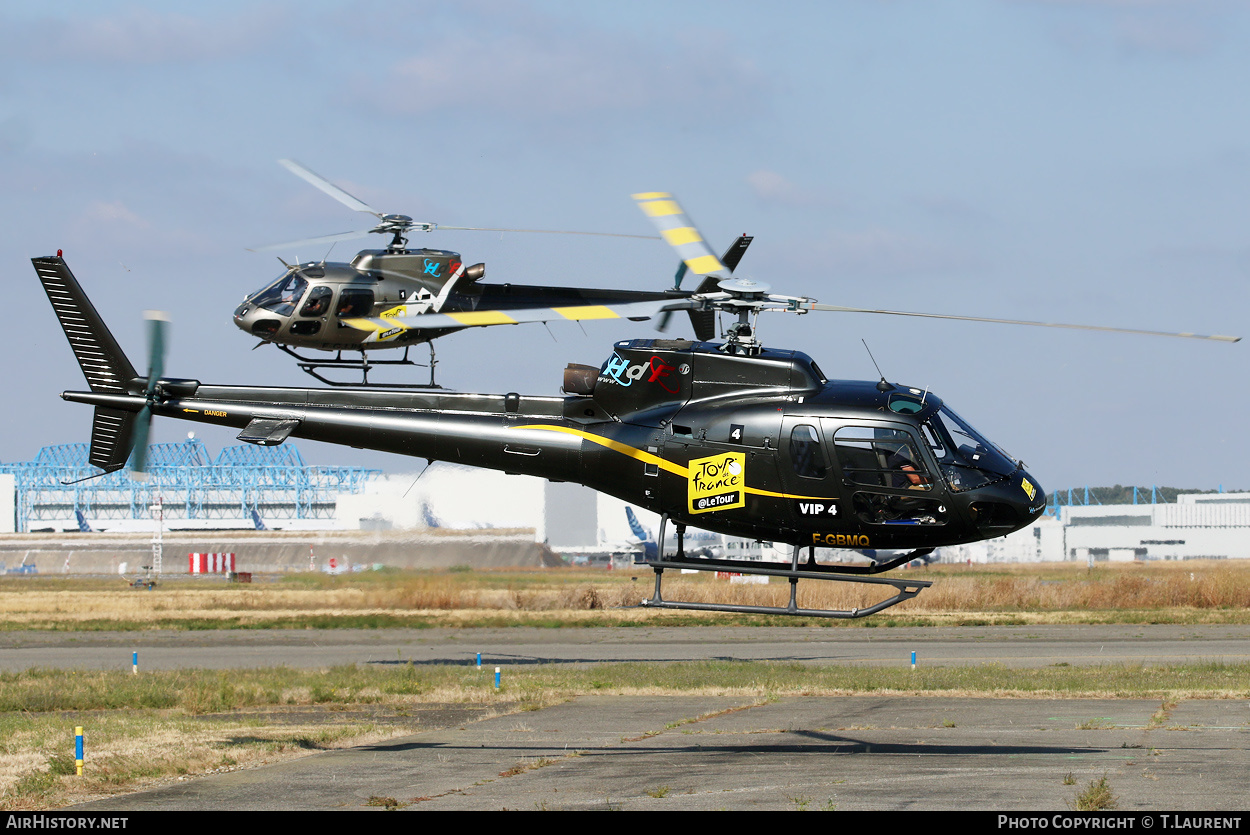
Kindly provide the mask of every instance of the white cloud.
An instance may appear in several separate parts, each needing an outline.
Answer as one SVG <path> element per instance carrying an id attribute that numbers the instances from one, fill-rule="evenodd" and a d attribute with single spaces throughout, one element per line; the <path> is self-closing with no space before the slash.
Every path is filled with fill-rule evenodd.
<path id="1" fill-rule="evenodd" d="M 276 28 L 279 19 L 274 10 L 251 10 L 223 19 L 139 9 L 132 9 L 113 16 L 56 18 L 46 17 L 31 21 L 6 20 L 1 23 L 10 35 L 10 54 L 17 53 L 23 60 L 32 62 L 67 61 L 112 64 L 147 64 L 182 63 L 211 60 L 256 51 Z"/>
<path id="2" fill-rule="evenodd" d="M 1227 0 L 1026 0 L 1031 3 L 1072 9 L 1078 16 L 1068 16 L 1055 32 L 1060 42 L 1069 48 L 1084 51 L 1100 45 L 1109 46 L 1129 55 L 1153 55 L 1187 57 L 1204 54 L 1214 48 L 1221 25 L 1220 20 L 1228 11 L 1238 10 L 1238 5 Z"/>
<path id="3" fill-rule="evenodd" d="M 849 276 L 892 276 L 921 275 L 973 270 L 980 266 L 977 257 L 948 245 L 896 230 L 879 227 L 873 227 L 851 232 L 831 232 L 800 256 L 803 269 L 819 269 Z"/>
<path id="4" fill-rule="evenodd" d="M 95 225 L 106 225 L 138 231 L 151 229 L 151 224 L 128 208 L 120 201 L 94 201 L 81 213 L 80 220 Z"/>
<path id="5" fill-rule="evenodd" d="M 577 37 L 558 37 L 548 31 L 491 33 L 447 37 L 394 62 L 386 74 L 386 85 L 369 82 L 369 94 L 379 104 L 413 114 L 449 109 L 488 109 L 536 120 L 573 114 L 633 114 L 654 109 L 683 115 L 684 121 L 703 122 L 711 129 L 722 125 L 725 106 L 757 98 L 765 83 L 750 62 L 712 48 L 685 47 L 663 52 L 627 37 L 607 32 L 579 32 Z"/>
<path id="6" fill-rule="evenodd" d="M 832 196 L 818 189 L 798 185 L 779 173 L 768 169 L 761 169 L 747 175 L 747 183 L 757 198 L 764 202 L 799 208 L 811 208 L 831 206 L 836 202 Z"/>
<path id="7" fill-rule="evenodd" d="M 1123 17 L 1116 23 L 1116 39 L 1122 48 L 1136 52 L 1169 54 L 1181 56 L 1195 55 L 1206 52 L 1213 45 L 1214 35 L 1208 27 L 1192 19 L 1180 19 L 1173 15 L 1154 15 L 1150 16 L 1132 15 Z"/>

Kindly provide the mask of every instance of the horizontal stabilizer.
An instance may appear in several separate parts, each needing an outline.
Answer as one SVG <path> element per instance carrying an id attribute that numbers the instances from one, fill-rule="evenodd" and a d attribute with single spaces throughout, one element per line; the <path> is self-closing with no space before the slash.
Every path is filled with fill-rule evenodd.
<path id="1" fill-rule="evenodd" d="M 242 441 L 263 446 L 276 446 L 282 444 L 299 425 L 301 421 L 296 419 L 270 418 L 257 417 L 251 420 L 237 438 Z"/>

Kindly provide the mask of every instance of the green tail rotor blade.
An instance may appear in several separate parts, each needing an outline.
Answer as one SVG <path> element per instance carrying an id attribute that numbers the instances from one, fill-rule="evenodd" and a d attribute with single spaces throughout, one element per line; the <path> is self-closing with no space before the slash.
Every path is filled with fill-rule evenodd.
<path id="1" fill-rule="evenodd" d="M 149 350 L 148 379 L 146 392 L 149 396 L 153 394 L 157 382 L 163 374 L 166 345 L 166 331 L 169 325 L 169 316 L 166 312 L 149 310 L 143 313 L 148 322 L 148 346 Z"/>
<path id="2" fill-rule="evenodd" d="M 149 406 L 145 406 L 138 412 L 133 438 L 133 446 L 130 459 L 131 479 L 144 482 L 147 478 L 146 466 L 152 414 Z"/>
<path id="3" fill-rule="evenodd" d="M 132 479 L 140 481 L 146 480 L 147 476 L 146 467 L 152 415 L 151 407 L 153 403 L 157 384 L 163 374 L 166 345 L 166 331 L 170 321 L 167 312 L 149 310 L 143 313 L 148 323 L 147 327 L 149 356 L 147 384 L 145 391 L 147 402 L 137 415 L 132 452 L 130 462 Z"/>
<path id="4" fill-rule="evenodd" d="M 674 284 L 673 289 L 680 289 L 682 281 L 688 270 L 688 267 L 684 260 L 679 265 L 674 277 Z"/>

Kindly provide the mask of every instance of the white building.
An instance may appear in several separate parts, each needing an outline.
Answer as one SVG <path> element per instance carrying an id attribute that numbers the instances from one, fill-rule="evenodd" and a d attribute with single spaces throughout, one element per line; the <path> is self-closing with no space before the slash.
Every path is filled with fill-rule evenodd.
<path id="1" fill-rule="evenodd" d="M 379 476 L 333 499 L 333 517 L 302 519 L 265 518 L 268 527 L 282 530 L 407 531 L 430 528 L 531 530 L 534 540 L 568 556 L 624 554 L 637 550 L 640 542 L 625 518 L 628 503 L 578 485 L 436 462 L 420 473 Z M 1058 517 L 1046 515 L 1031 526 L 1009 536 L 966 545 L 939 548 L 937 555 L 942 562 L 1130 561 L 1134 560 L 1235 559 L 1250 557 L 1250 493 L 1182 494 L 1174 504 L 1060 506 Z M 773 553 L 768 545 L 689 529 L 686 549 L 730 557 L 788 559 L 789 549 Z M 17 531 L 14 475 L 0 472 L 0 533 Z M 179 519 L 166 516 L 165 530 L 253 528 L 252 519 Z M 90 521 L 97 528 L 117 532 L 155 529 L 152 519 Z M 658 534 L 659 517 L 634 507 L 636 518 L 651 539 Z M 39 523 L 55 530 L 78 530 L 78 520 L 68 517 Z M 675 529 L 668 527 L 668 550 L 674 549 Z"/>
<path id="2" fill-rule="evenodd" d="M 1214 494 L 1180 494 L 1175 504 L 1061 506 L 1058 517 L 1044 516 L 1033 525 L 1008 536 L 984 542 L 941 549 L 942 560 L 984 562 L 1181 560 L 1192 559 L 1231 559 L 1250 558 L 1250 493 L 1222 493 Z"/>

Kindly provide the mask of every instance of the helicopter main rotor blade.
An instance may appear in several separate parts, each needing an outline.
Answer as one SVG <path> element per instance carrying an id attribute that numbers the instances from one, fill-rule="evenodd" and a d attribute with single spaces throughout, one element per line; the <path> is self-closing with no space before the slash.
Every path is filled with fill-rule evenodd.
<path id="1" fill-rule="evenodd" d="M 249 251 L 258 253 L 309 247 L 333 242 L 363 238 L 374 232 L 376 230 L 358 230 L 360 231 L 340 233 L 274 244 L 248 248 Z"/>
<path id="2" fill-rule="evenodd" d="M 1240 341 L 1241 337 L 1221 335 L 1205 335 L 1182 332 L 1165 332 L 1137 329 L 1102 326 L 1056 323 L 928 313 L 909 312 L 892 310 L 856 308 L 810 302 L 804 302 L 795 306 L 795 310 L 803 312 L 810 310 L 817 311 L 867 313 L 964 321 L 1095 331 L 1220 341 L 1234 343 Z"/>
<path id="3" fill-rule="evenodd" d="M 658 236 L 580 231 L 482 227 L 447 226 L 431 223 L 412 223 L 411 228 L 421 231 L 443 230 L 509 232 L 592 236 L 600 236 L 655 240 Z M 366 237 L 375 232 L 390 233 L 392 230 L 374 229 L 340 233 L 274 244 L 248 248 L 248 251 L 259 253 L 273 251 L 286 250 Z"/>
<path id="4" fill-rule="evenodd" d="M 596 236 L 657 240 L 659 236 L 621 233 L 614 233 L 568 230 L 558 230 L 515 228 L 475 227 L 451 226 L 439 224 L 418 224 L 418 226 L 428 226 L 425 231 L 443 230 L 509 232 L 548 234 Z"/>
<path id="5" fill-rule="evenodd" d="M 500 325 L 511 325 L 534 322 L 621 319 L 639 320 L 648 319 L 664 311 L 671 310 L 694 309 L 702 304 L 696 299 L 661 299 L 651 301 L 601 305 L 579 305 L 558 307 L 503 309 L 436 313 L 406 314 L 406 306 L 400 306 L 378 317 L 343 319 L 344 323 L 356 329 L 372 333 L 365 341 L 389 341 L 405 331 L 416 329 L 454 329 Z"/>
<path id="6" fill-rule="evenodd" d="M 443 230 L 509 232 L 615 237 L 621 238 L 654 239 L 654 236 L 619 233 L 519 228 L 444 226 L 433 222 L 415 221 L 407 215 L 382 213 L 327 180 L 294 160 L 283 159 L 278 162 L 290 171 L 350 209 L 374 215 L 382 222 L 372 229 L 317 237 L 282 243 L 249 248 L 252 252 L 263 252 L 317 244 L 321 244 L 364 237 L 372 233 L 395 235 L 392 248 L 403 246 L 407 232 Z"/>
<path id="7" fill-rule="evenodd" d="M 279 163 L 293 173 L 320 190 L 351 209 L 372 214 L 380 218 L 384 216 L 362 201 L 356 198 L 296 161 L 282 158 Z"/>
<path id="8" fill-rule="evenodd" d="M 664 240 L 674 248 L 690 271 L 698 275 L 713 275 L 728 279 L 731 273 L 710 248 L 699 231 L 692 223 L 671 194 L 662 192 L 646 192 L 633 195 L 641 210 L 653 221 Z"/>

